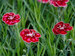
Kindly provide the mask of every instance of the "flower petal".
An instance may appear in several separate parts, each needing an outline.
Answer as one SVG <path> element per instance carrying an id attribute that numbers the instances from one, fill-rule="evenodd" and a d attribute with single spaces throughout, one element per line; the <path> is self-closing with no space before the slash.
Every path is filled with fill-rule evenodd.
<path id="1" fill-rule="evenodd" d="M 57 5 L 60 7 L 66 7 L 68 5 L 66 3 L 61 1 L 57 1 Z"/>
<path id="2" fill-rule="evenodd" d="M 57 33 L 55 29 L 52 29 L 53 33 L 57 35 L 59 34 L 58 31 Z"/>
<path id="3" fill-rule="evenodd" d="M 36 42 L 36 40 L 34 37 L 32 38 L 31 39 L 32 42 Z"/>
<path id="4" fill-rule="evenodd" d="M 64 35 L 68 33 L 67 32 L 62 30 L 61 29 L 60 34 Z"/>
<path id="5" fill-rule="evenodd" d="M 32 42 L 31 41 L 30 38 L 26 38 L 25 42 L 26 41 L 28 43 Z"/>
<path id="6" fill-rule="evenodd" d="M 42 36 L 38 33 L 35 33 L 35 37 L 39 38 L 40 37 Z"/>
<path id="7" fill-rule="evenodd" d="M 14 18 L 15 19 L 20 19 L 20 15 L 18 14 L 16 14 Z"/>
<path id="8" fill-rule="evenodd" d="M 35 33 L 37 32 L 33 29 L 30 29 L 31 33 L 33 32 Z"/>

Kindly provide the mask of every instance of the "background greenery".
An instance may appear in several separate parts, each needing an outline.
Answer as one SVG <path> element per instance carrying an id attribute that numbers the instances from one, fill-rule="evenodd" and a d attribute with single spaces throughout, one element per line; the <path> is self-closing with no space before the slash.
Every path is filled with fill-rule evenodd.
<path id="1" fill-rule="evenodd" d="M 70 0 L 70 2 L 68 2 L 68 6 L 64 8 L 60 7 L 62 8 L 57 8 L 51 5 L 47 4 L 45 4 L 37 2 L 37 0 L 0 0 L 0 56 L 75 56 L 75 2 L 74 0 Z M 20 36 L 20 32 L 23 28 L 24 29 L 27 28 L 34 29 L 41 34 L 41 38 L 40 38 L 39 42 L 35 43 L 31 43 L 29 44 L 23 41 L 21 37 Z M 57 35 L 53 34 L 52 29 L 57 22 L 59 22 L 62 21 L 65 23 L 70 23 L 71 26 L 73 26 L 73 30 L 68 32 L 67 33 L 67 34 L 63 36 L 61 35 Z M 17 24 L 18 25 L 10 26 L 6 24 L 2 21 L 2 16 L 6 13 L 8 12 L 13 12 L 17 14 L 20 14 L 21 18 L 21 21 Z"/>

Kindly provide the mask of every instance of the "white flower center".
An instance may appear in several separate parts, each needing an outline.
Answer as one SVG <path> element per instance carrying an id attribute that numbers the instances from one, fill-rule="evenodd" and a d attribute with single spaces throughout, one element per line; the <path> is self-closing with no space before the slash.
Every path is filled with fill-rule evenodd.
<path id="1" fill-rule="evenodd" d="M 64 29 L 65 25 L 61 26 L 60 24 L 59 27 L 56 28 L 63 29 Z"/>
<path id="2" fill-rule="evenodd" d="M 31 37 L 35 35 L 34 33 L 30 33 L 30 34 L 25 35 L 27 36 L 31 36 Z"/>
<path id="3" fill-rule="evenodd" d="M 64 29 L 64 27 L 59 28 L 62 29 Z"/>
<path id="4" fill-rule="evenodd" d="M 27 36 L 32 36 L 34 34 L 27 34 Z"/>
<path id="5" fill-rule="evenodd" d="M 9 18 L 11 21 L 14 17 L 13 16 L 9 16 L 8 20 Z"/>

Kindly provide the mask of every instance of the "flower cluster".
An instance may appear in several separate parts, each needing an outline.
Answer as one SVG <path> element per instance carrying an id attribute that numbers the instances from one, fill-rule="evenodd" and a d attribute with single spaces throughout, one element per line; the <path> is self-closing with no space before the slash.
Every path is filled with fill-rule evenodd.
<path id="1" fill-rule="evenodd" d="M 28 43 L 34 42 L 38 42 L 39 41 L 39 37 L 41 37 L 40 33 L 38 33 L 33 29 L 23 29 L 20 33 L 20 35 L 24 41 L 26 41 Z M 20 22 L 20 15 L 19 14 L 15 14 L 12 12 L 8 13 L 7 13 L 3 15 L 2 21 L 9 25 L 14 25 L 19 22 Z"/>
<path id="2" fill-rule="evenodd" d="M 25 42 L 29 43 L 34 42 L 32 43 L 38 42 L 40 37 L 41 37 L 40 33 L 38 33 L 33 29 L 23 29 L 20 33 L 20 35 Z M 64 23 L 61 21 L 62 22 L 58 22 L 54 27 L 52 30 L 54 34 L 58 35 L 59 34 L 63 34 L 61 35 L 67 34 L 67 31 L 69 31 L 73 29 L 72 25 L 71 27 L 69 23 Z M 20 15 L 18 14 L 16 14 L 12 12 L 8 13 L 7 13 L 3 15 L 2 21 L 9 25 L 14 25 L 19 22 L 20 22 Z M 50 4 L 55 6 L 56 7 L 64 7 L 68 5 L 66 3 L 70 0 L 38 0 L 39 2 L 46 3 L 50 3 Z"/>
<path id="3" fill-rule="evenodd" d="M 54 6 L 57 7 L 66 7 L 67 6 L 67 2 L 69 2 L 69 0 L 37 0 L 40 2 L 45 3 L 49 3 Z"/>
<path id="4" fill-rule="evenodd" d="M 26 41 L 28 43 L 34 42 L 38 42 L 40 37 L 41 37 L 40 33 L 38 33 L 33 29 L 23 29 L 20 33 L 20 35 L 24 41 Z M 69 31 L 73 29 L 72 25 L 71 27 L 69 23 L 64 23 L 61 21 L 62 22 L 58 22 L 54 27 L 52 30 L 54 33 L 54 34 L 58 35 L 56 34 L 63 34 L 61 35 L 67 34 L 67 31 Z M 9 25 L 13 25 L 19 22 L 20 22 L 20 18 L 19 14 L 14 15 L 16 14 L 13 13 L 12 12 L 4 14 L 3 18 L 2 19 L 5 23 Z M 46 0 L 41 0 L 44 1 L 48 1 Z"/>
<path id="5" fill-rule="evenodd" d="M 73 29 L 72 25 L 71 27 L 69 23 L 63 23 L 62 21 L 58 23 L 57 23 L 52 30 L 56 35 L 59 34 L 63 34 L 61 35 L 67 34 L 67 31 L 69 31 Z"/>

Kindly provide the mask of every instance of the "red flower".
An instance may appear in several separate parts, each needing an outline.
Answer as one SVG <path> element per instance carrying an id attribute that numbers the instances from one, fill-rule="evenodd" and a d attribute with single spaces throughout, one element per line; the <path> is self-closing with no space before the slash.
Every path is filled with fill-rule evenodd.
<path id="1" fill-rule="evenodd" d="M 44 3 L 48 3 L 50 1 L 48 0 L 37 0 L 40 2 Z"/>
<path id="2" fill-rule="evenodd" d="M 67 34 L 67 31 L 69 31 L 73 29 L 72 25 L 71 27 L 70 24 L 61 22 L 60 22 L 56 24 L 52 30 L 54 33 L 54 34 L 58 35 L 56 34 L 63 34 L 61 35 Z"/>
<path id="3" fill-rule="evenodd" d="M 24 41 L 28 42 L 26 43 L 34 42 L 38 42 L 39 41 L 39 37 L 40 37 L 42 36 L 38 33 L 35 33 L 37 32 L 33 29 L 23 29 L 20 33 L 20 35 Z"/>
<path id="4" fill-rule="evenodd" d="M 10 25 L 14 25 L 14 24 L 19 22 L 20 21 L 20 17 L 19 14 L 16 14 L 15 16 L 15 14 L 11 12 L 9 13 L 4 14 L 2 19 L 6 24 Z"/>
<path id="5" fill-rule="evenodd" d="M 50 0 L 50 4 L 54 5 L 56 7 L 66 7 L 68 5 L 66 3 L 70 1 L 68 0 Z"/>

